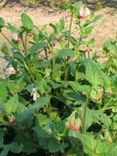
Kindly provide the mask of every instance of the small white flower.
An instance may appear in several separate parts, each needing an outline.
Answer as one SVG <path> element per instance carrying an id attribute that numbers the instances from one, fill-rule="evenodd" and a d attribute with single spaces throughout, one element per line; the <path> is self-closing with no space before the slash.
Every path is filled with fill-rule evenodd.
<path id="1" fill-rule="evenodd" d="M 33 101 L 36 101 L 40 96 L 38 92 L 37 93 L 37 88 L 33 88 L 32 91 L 31 95 L 33 96 Z"/>
<path id="2" fill-rule="evenodd" d="M 88 17 L 88 15 L 89 17 L 91 13 L 89 9 L 90 8 L 84 8 L 82 7 L 79 12 L 79 15 L 80 19 L 84 19 Z"/>
<path id="3" fill-rule="evenodd" d="M 20 40 L 19 36 L 17 36 L 19 35 L 15 33 L 15 35 L 14 33 L 12 39 L 17 42 L 21 41 Z"/>
<path id="4" fill-rule="evenodd" d="M 83 17 L 85 13 L 84 10 L 84 8 L 81 8 L 79 12 L 79 17 Z"/>
<path id="5" fill-rule="evenodd" d="M 85 8 L 85 16 L 90 16 L 91 12 L 89 9 L 90 8 Z"/>
<path id="6" fill-rule="evenodd" d="M 15 69 L 11 66 L 7 68 L 6 72 L 10 74 L 15 74 L 16 73 Z"/>

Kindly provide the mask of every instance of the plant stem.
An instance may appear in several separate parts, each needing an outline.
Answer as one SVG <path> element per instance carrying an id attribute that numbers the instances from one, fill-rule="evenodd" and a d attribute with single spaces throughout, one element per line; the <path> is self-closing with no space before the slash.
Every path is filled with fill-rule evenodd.
<path id="1" fill-rule="evenodd" d="M 24 40 L 22 35 L 21 39 L 24 51 L 25 53 L 25 45 Z"/>
<path id="2" fill-rule="evenodd" d="M 32 80 L 32 82 L 35 82 L 35 78 L 31 69 L 31 67 L 29 63 L 24 63 L 24 66 L 26 70 L 29 74 Z"/>
<path id="3" fill-rule="evenodd" d="M 54 76 L 55 70 L 55 56 L 53 48 L 53 44 L 52 46 L 52 50 L 51 48 L 52 52 L 52 76 L 53 80 L 54 78 L 55 74 Z"/>
<path id="4" fill-rule="evenodd" d="M 23 34 L 21 38 L 21 39 L 23 47 L 25 53 L 27 53 L 27 34 L 28 36 L 27 32 L 25 35 L 25 39 L 23 38 Z"/>
<path id="5" fill-rule="evenodd" d="M 70 22 L 69 29 L 68 42 L 68 49 L 70 46 L 70 40 L 72 27 L 73 19 L 73 13 L 71 13 L 71 17 Z"/>
<path id="6" fill-rule="evenodd" d="M 12 47 L 12 44 L 8 38 L 0 31 L 0 33 L 8 42 Z"/>
<path id="7" fill-rule="evenodd" d="M 24 45 L 25 49 L 26 54 L 27 52 L 27 36 L 28 34 L 26 32 L 25 37 L 25 43 Z"/>
<path id="8" fill-rule="evenodd" d="M 76 47 L 76 60 L 79 56 L 79 53 L 80 47 L 82 40 L 83 32 L 82 28 L 80 24 L 80 20 L 79 19 L 79 24 L 80 32 L 80 36 L 79 41 Z"/>
<path id="9" fill-rule="evenodd" d="M 86 121 L 86 118 L 87 108 L 89 100 L 89 99 L 88 95 L 86 98 L 86 102 L 84 108 L 84 112 L 82 122 L 82 132 L 85 133 L 86 131 L 86 123 L 85 125 Z"/>
<path id="10" fill-rule="evenodd" d="M 64 68 L 65 71 L 64 78 L 65 82 L 68 78 L 69 66 L 68 62 L 65 66 L 65 70 Z"/>
<path id="11" fill-rule="evenodd" d="M 67 47 L 70 48 L 70 40 L 72 28 L 73 18 L 73 13 L 71 11 L 71 16 L 70 20 L 69 29 L 68 42 Z M 65 66 L 65 71 L 64 80 L 67 80 L 68 76 L 69 66 L 68 62 Z M 69 57 L 68 56 L 66 62 L 70 61 L 69 60 Z"/>

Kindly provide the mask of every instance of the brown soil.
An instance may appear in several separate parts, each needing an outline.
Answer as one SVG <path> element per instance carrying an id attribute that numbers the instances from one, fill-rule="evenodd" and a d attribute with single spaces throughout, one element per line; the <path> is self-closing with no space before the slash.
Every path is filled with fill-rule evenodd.
<path id="1" fill-rule="evenodd" d="M 22 12 L 26 12 L 33 20 L 35 24 L 36 25 L 38 26 L 50 23 L 50 22 L 54 23 L 58 22 L 61 18 L 65 18 L 66 14 L 65 14 L 62 12 L 58 11 L 54 11 L 45 7 L 37 8 L 35 9 L 23 7 L 19 5 L 16 4 L 12 6 L 6 6 L 6 7 L 1 9 L 0 12 L 0 17 L 3 17 L 7 23 L 11 23 L 17 26 L 21 25 L 20 24 L 20 16 Z M 92 36 L 96 37 L 96 49 L 100 54 L 102 46 L 105 40 L 112 37 L 115 37 L 117 32 L 117 10 L 115 9 L 109 8 L 105 8 L 95 12 L 97 13 L 95 14 L 101 14 L 102 16 L 101 20 L 97 22 L 96 26 L 92 34 Z M 0 37 L 0 42 L 2 43 L 3 40 L 1 36 Z M 0 61 L 0 65 L 1 63 L 3 65 L 4 63 Z M 0 60 L 2 60 L 1 58 Z"/>

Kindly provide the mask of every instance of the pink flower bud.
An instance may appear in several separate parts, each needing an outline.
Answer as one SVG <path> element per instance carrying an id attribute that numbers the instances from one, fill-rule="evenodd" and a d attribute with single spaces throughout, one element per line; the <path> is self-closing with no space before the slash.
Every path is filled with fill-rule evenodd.
<path id="1" fill-rule="evenodd" d="M 17 35 L 19 34 L 13 34 L 13 35 L 12 39 L 17 42 L 21 41 L 20 40 L 19 36 Z"/>
<path id="2" fill-rule="evenodd" d="M 66 127 L 71 130 L 74 131 L 80 131 L 80 120 L 78 119 L 76 119 L 72 117 L 69 121 L 66 122 Z"/>
<path id="3" fill-rule="evenodd" d="M 77 125 L 76 124 L 72 130 L 75 131 L 80 131 L 80 127 Z"/>

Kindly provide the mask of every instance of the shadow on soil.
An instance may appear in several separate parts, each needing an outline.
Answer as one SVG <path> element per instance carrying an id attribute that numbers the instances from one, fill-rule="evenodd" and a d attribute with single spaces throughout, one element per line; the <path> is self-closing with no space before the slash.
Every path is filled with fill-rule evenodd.
<path id="1" fill-rule="evenodd" d="M 103 4 L 103 8 L 104 7 L 117 8 L 117 0 L 99 0 L 97 1 L 101 1 L 101 3 Z M 7 4 L 11 4 L 14 5 L 14 1 L 16 3 L 20 3 L 21 0 L 7 0 Z M 87 1 L 90 1 L 88 2 L 93 5 L 94 4 L 94 0 L 88 0 Z M 42 0 L 42 2 L 47 3 L 45 2 L 49 0 L 47 0 L 44 1 Z M 73 0 L 76 1 L 80 1 L 80 0 Z M 87 2 L 85 1 L 87 0 L 81 0 L 83 1 L 84 1 Z M 41 2 L 41 0 L 38 1 Z"/>
<path id="2" fill-rule="evenodd" d="M 105 7 L 117 8 L 117 0 L 102 0 L 104 8 Z"/>

